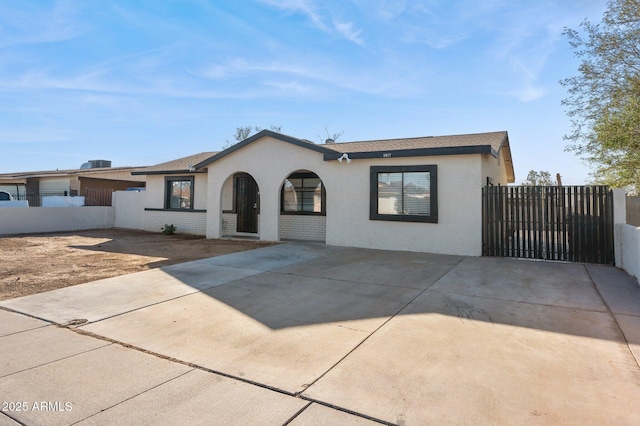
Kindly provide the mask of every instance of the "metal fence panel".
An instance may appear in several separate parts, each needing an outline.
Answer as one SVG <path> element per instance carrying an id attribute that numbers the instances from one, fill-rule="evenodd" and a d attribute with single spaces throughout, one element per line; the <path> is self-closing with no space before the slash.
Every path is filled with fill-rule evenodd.
<path id="1" fill-rule="evenodd" d="M 483 255 L 488 256 L 513 257 L 608 264 L 614 264 L 613 229 L 613 193 L 605 186 L 565 186 L 561 187 L 549 186 L 488 186 L 483 189 Z"/>

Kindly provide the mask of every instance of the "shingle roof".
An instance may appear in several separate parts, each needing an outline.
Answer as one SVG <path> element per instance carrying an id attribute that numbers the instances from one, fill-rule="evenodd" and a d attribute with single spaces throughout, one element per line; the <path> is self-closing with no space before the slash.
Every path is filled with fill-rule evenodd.
<path id="1" fill-rule="evenodd" d="M 488 154 L 498 157 L 500 151 L 504 149 L 504 157 L 507 164 L 509 180 L 513 180 L 513 170 L 509 145 L 508 135 L 506 131 L 470 134 L 375 140 L 325 144 L 320 144 L 267 130 L 262 131 L 220 152 L 203 153 L 150 167 L 143 172 L 133 173 L 140 174 L 184 173 L 189 171 L 189 165 L 199 171 L 210 164 L 266 136 L 301 147 L 309 149 L 323 154 L 325 161 L 338 160 L 344 153 L 349 154 L 349 159 L 432 156 L 464 154 Z"/>
<path id="2" fill-rule="evenodd" d="M 506 131 L 498 132 L 456 135 L 419 137 L 409 138 L 378 140 L 362 141 L 327 144 L 322 145 L 322 146 L 341 153 L 372 152 L 404 150 L 438 148 L 489 146 L 495 151 L 499 151 L 508 135 Z"/>
<path id="3" fill-rule="evenodd" d="M 65 176 L 80 175 L 97 174 L 109 172 L 129 171 L 133 171 L 133 172 L 144 169 L 144 167 L 109 167 L 107 168 L 75 169 L 40 171 L 27 172 L 7 173 L 0 174 L 0 178 L 11 179 L 36 177 L 55 176 Z"/>
<path id="4" fill-rule="evenodd" d="M 217 154 L 217 152 L 203 152 L 200 153 L 181 158 L 158 164 L 153 166 L 147 167 L 139 171 L 132 173 L 137 175 L 150 174 L 161 174 L 184 173 L 191 172 L 191 168 Z"/>

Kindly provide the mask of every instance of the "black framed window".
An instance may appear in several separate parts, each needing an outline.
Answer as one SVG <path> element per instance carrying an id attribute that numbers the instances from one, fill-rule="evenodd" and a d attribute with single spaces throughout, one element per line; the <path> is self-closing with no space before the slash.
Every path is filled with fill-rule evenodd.
<path id="1" fill-rule="evenodd" d="M 418 222 L 428 222 L 437 223 L 438 219 L 437 198 L 437 165 L 423 165 L 421 166 L 372 166 L 370 170 L 370 181 L 371 185 L 370 196 L 370 220 L 380 220 Z"/>
<path id="2" fill-rule="evenodd" d="M 179 177 L 165 177 L 165 209 L 172 209 L 189 210 L 193 209 L 194 180 L 194 176 L 183 176 Z"/>
<path id="3" fill-rule="evenodd" d="M 281 213 L 286 214 L 314 214 L 321 215 L 325 214 L 325 190 L 321 180 L 318 176 L 313 173 L 293 173 L 285 181 L 281 193 Z"/>

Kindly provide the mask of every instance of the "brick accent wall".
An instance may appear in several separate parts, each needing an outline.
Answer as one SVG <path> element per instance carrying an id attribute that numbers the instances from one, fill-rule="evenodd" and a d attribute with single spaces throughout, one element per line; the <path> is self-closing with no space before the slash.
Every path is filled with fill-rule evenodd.
<path id="1" fill-rule="evenodd" d="M 237 213 L 222 213 L 222 236 L 232 236 L 237 234 Z M 258 222 L 258 233 L 255 235 L 259 235 L 260 225 L 260 215 L 259 213 L 257 218 Z"/>
<path id="2" fill-rule="evenodd" d="M 302 215 L 280 215 L 280 238 L 283 239 L 307 240 L 314 241 L 326 241 L 326 216 Z"/>
<path id="3" fill-rule="evenodd" d="M 222 213 L 222 236 L 228 236 L 232 235 L 236 233 L 237 223 L 237 214 L 233 213 Z"/>
<path id="4" fill-rule="evenodd" d="M 199 235 L 206 235 L 206 212 L 191 212 L 169 211 L 144 211 L 144 230 L 152 232 L 161 232 L 161 227 L 167 224 L 172 224 L 176 226 L 176 232 L 179 233 Z"/>

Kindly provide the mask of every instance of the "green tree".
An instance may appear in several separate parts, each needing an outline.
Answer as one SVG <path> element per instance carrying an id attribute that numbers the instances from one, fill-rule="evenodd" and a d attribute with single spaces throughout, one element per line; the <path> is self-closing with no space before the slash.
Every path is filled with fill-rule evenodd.
<path id="1" fill-rule="evenodd" d="M 567 149 L 584 158 L 593 168 L 593 177 L 595 182 L 608 184 L 615 187 L 626 187 L 632 190 L 640 188 L 640 0 L 609 0 L 601 24 L 593 24 L 586 20 L 580 25 L 582 32 L 566 28 L 564 32 L 581 63 L 578 75 L 561 81 L 562 85 L 567 88 L 569 96 L 562 102 L 571 121 L 573 131 L 564 138 L 569 141 Z"/>
<path id="2" fill-rule="evenodd" d="M 525 181 L 524 180 L 523 185 L 530 186 L 549 186 L 554 184 L 548 171 L 540 171 L 530 170 Z"/>

